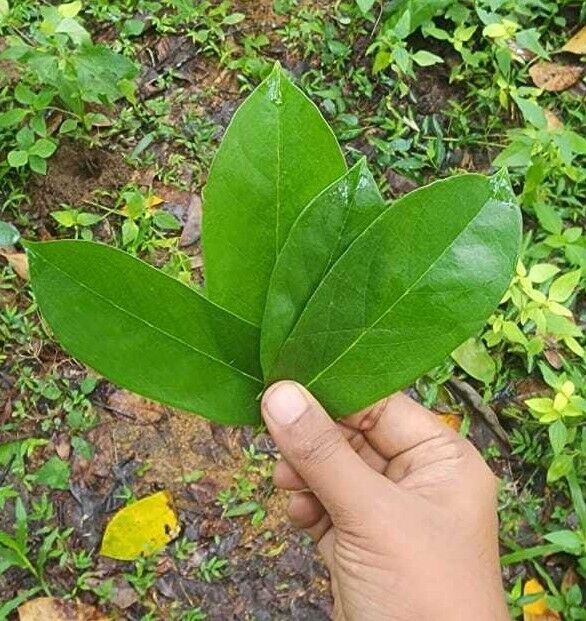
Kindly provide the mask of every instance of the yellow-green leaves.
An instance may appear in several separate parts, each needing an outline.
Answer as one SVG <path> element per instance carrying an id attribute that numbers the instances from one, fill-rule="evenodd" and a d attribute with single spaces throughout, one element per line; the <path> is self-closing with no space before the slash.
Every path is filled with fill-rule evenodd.
<path id="1" fill-rule="evenodd" d="M 506 174 L 456 176 L 419 189 L 390 204 L 383 200 L 364 160 L 347 170 L 334 136 L 315 106 L 277 68 L 245 101 L 230 124 L 213 165 L 205 192 L 203 240 L 207 297 L 118 250 L 90 242 L 64 241 L 28 245 L 33 289 L 42 312 L 58 339 L 72 354 L 118 384 L 147 397 L 228 424 L 255 424 L 259 419 L 258 397 L 270 382 L 283 378 L 295 379 L 311 389 L 335 417 L 349 414 L 408 384 L 449 355 L 456 348 L 479 331 L 504 294 L 516 264 L 521 232 L 520 214 Z M 462 366 L 474 367 L 473 375 L 488 383 L 495 372 L 475 340 L 473 350 L 458 349 L 454 355 Z M 554 297 L 561 298 L 576 285 L 561 280 Z M 534 269 L 536 281 L 555 276 L 553 268 Z M 527 273 L 517 276 L 519 287 L 527 283 Z M 501 319 L 504 331 L 510 331 L 509 323 Z M 547 304 L 565 307 L 551 298 Z"/>
<path id="2" fill-rule="evenodd" d="M 541 423 L 551 423 L 555 421 L 561 422 L 565 419 L 578 417 L 586 414 L 586 400 L 577 393 L 575 384 L 564 374 L 558 376 L 554 373 L 545 365 L 540 365 L 541 371 L 547 384 L 554 389 L 554 393 L 552 397 L 538 397 L 529 399 L 525 401 L 532 414 L 538 418 Z"/>
<path id="3" fill-rule="evenodd" d="M 141 499 L 125 507 L 117 512 L 107 525 L 100 550 L 101 555 L 120 560 L 133 560 L 143 555 L 148 556 L 161 550 L 179 534 L 179 525 L 177 516 L 172 506 L 172 500 L 169 492 L 159 492 Z"/>
<path id="4" fill-rule="evenodd" d="M 204 194 L 202 241 L 207 291 L 210 299 L 259 327 L 265 304 L 267 286 L 276 259 L 294 221 L 310 200 L 345 172 L 346 165 L 334 135 L 316 107 L 286 76 L 277 65 L 271 74 L 248 98 L 236 113 L 228 128 L 211 168 Z"/>
<path id="5" fill-rule="evenodd" d="M 471 376 L 487 384 L 493 381 L 496 371 L 496 366 L 494 361 L 483 342 L 479 339 L 472 337 L 464 342 L 451 353 L 452 357 L 459 366 Z"/>

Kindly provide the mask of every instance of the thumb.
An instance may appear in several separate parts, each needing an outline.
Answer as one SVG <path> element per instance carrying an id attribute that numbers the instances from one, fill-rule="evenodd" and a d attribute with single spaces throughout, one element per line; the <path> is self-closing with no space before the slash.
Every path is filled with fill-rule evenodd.
<path id="1" fill-rule="evenodd" d="M 310 393 L 297 383 L 283 380 L 271 386 L 262 397 L 262 414 L 270 433 L 284 458 L 299 474 L 322 503 L 334 521 L 341 512 L 354 514 L 361 509 L 372 499 L 373 487 L 378 487 L 380 475 L 373 470 L 357 455 L 334 422 Z"/>

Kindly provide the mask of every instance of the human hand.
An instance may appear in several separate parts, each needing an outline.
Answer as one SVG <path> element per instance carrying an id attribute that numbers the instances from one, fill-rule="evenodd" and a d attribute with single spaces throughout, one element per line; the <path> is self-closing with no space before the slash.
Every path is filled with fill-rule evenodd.
<path id="1" fill-rule="evenodd" d="M 504 600 L 498 557 L 498 525 L 496 513 L 496 479 L 473 446 L 440 421 L 431 412 L 400 392 L 336 424 L 307 390 L 294 382 L 284 381 L 269 387 L 262 400 L 263 418 L 283 457 L 274 470 L 276 487 L 294 492 L 287 511 L 293 524 L 305 530 L 317 544 L 331 574 L 335 621 L 502 621 L 509 618 Z"/>

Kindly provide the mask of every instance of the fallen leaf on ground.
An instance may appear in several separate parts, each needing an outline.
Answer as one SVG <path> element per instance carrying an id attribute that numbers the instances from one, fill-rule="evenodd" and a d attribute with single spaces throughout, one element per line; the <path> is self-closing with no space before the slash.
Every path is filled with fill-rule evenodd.
<path id="1" fill-rule="evenodd" d="M 177 516 L 172 506 L 172 498 L 169 492 L 163 491 L 143 498 L 125 507 L 117 512 L 107 525 L 102 542 L 100 555 L 120 560 L 134 560 L 143 555 L 148 556 L 160 551 L 171 541 L 176 538 L 180 530 Z"/>
<path id="2" fill-rule="evenodd" d="M 542 586 L 537 579 L 533 578 L 524 583 L 523 596 L 535 595 L 543 592 L 543 596 L 536 600 L 523 606 L 523 621 L 559 621 L 560 617 L 558 613 L 550 609 L 547 605 L 545 597 L 545 592 Z"/>
<path id="3" fill-rule="evenodd" d="M 152 209 L 157 206 L 165 202 L 165 199 L 161 198 L 161 197 L 156 195 L 152 195 L 147 200 L 147 209 Z"/>
<path id="4" fill-rule="evenodd" d="M 575 585 L 580 583 L 580 580 L 575 570 L 571 567 L 569 567 L 564 574 L 561 584 L 561 589 L 562 593 L 566 593 L 569 589 Z"/>
<path id="5" fill-rule="evenodd" d="M 4 257 L 8 263 L 19 277 L 24 280 L 29 280 L 28 261 L 25 253 L 11 252 L 4 250 L 0 250 L 0 256 Z"/>
<path id="6" fill-rule="evenodd" d="M 553 92 L 563 91 L 574 85 L 581 77 L 583 73 L 583 67 L 575 65 L 567 65 L 553 62 L 541 61 L 530 67 L 529 73 L 535 85 L 547 91 L 555 91 Z"/>
<path id="7" fill-rule="evenodd" d="M 124 390 L 117 390 L 108 397 L 107 404 L 114 411 L 130 418 L 139 423 L 148 424 L 152 424 L 161 420 L 166 412 L 165 406 L 146 399 L 128 391 Z"/>
<path id="8" fill-rule="evenodd" d="M 108 621 L 108 617 L 105 616 L 96 609 L 80 602 L 65 601 L 50 597 L 43 597 L 29 601 L 18 608 L 19 620 L 22 621 Z"/>
<path id="9" fill-rule="evenodd" d="M 459 433 L 462 422 L 462 418 L 455 414 L 436 414 L 437 418 L 444 424 L 453 429 Z"/>
<path id="10" fill-rule="evenodd" d="M 187 213 L 179 244 L 180 247 L 185 247 L 193 244 L 200 238 L 201 226 L 201 200 L 199 196 L 194 194 L 190 200 L 187 210 Z"/>
<path id="11" fill-rule="evenodd" d="M 550 110 L 545 109 L 544 112 L 546 118 L 547 124 L 547 128 L 551 130 L 554 129 L 558 129 L 563 128 L 563 124 L 561 120 Z"/>
<path id="12" fill-rule="evenodd" d="M 568 52 L 575 54 L 580 55 L 586 54 L 586 26 L 583 26 L 574 36 L 570 38 L 562 48 L 563 51 Z"/>

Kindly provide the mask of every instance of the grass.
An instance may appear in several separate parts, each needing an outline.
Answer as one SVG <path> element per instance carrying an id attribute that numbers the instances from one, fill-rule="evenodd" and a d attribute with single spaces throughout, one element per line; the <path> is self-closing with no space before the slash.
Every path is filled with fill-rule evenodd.
<path id="1" fill-rule="evenodd" d="M 11 224 L 26 238 L 71 237 L 99 239 L 138 255 L 188 283 L 201 279 L 197 248 L 180 245 L 183 211 L 172 208 L 192 193 L 199 194 L 219 137 L 238 101 L 264 77 L 278 58 L 327 116 L 352 163 L 365 153 L 388 197 L 394 197 L 426 181 L 462 170 L 488 171 L 507 166 L 524 213 L 525 231 L 522 257 L 508 293 L 482 333 L 466 345 L 466 349 L 417 382 L 415 388 L 428 406 L 465 415 L 461 432 L 476 435 L 478 413 L 462 407 L 449 380 L 454 377 L 466 382 L 497 414 L 511 448 L 488 442 L 478 447 L 501 479 L 500 506 L 503 570 L 513 618 L 522 618 L 522 606 L 536 597 L 523 593 L 529 578 L 536 578 L 547 592 L 547 604 L 568 619 L 584 619 L 582 599 L 586 575 L 586 412 L 583 338 L 586 243 L 584 232 L 586 121 L 583 100 L 574 87 L 558 92 L 537 88 L 531 70 L 540 62 L 580 63 L 580 56 L 558 52 L 586 20 L 586 7 L 576 0 L 505 0 L 397 2 L 393 13 L 380 2 L 275 0 L 258 4 L 172 0 L 110 0 L 57 7 L 24 0 L 0 5 L 0 36 L 4 37 L 0 81 L 0 221 Z M 220 590 L 243 558 L 241 548 L 219 553 L 223 535 L 193 536 L 156 557 L 131 566 L 120 564 L 104 579 L 95 547 L 78 538 L 72 516 L 59 517 L 55 508 L 78 482 L 72 469 L 102 450 L 91 443 L 106 414 L 100 406 L 109 387 L 55 347 L 40 319 L 26 281 L 18 276 L 14 260 L 0 264 L 0 383 L 0 508 L 0 619 L 9 616 L 23 602 L 45 591 L 62 598 L 79 597 L 109 613 L 119 612 L 118 577 L 137 595 L 131 609 L 135 618 L 205 619 L 206 591 L 180 592 L 173 606 L 161 599 L 157 575 L 171 563 L 184 568 L 193 584 L 203 581 Z M 209 518 L 272 537 L 269 454 L 253 446 L 233 467 L 234 477 L 213 491 Z M 78 177 L 66 177 L 69 163 L 58 158 L 65 148 L 78 155 L 85 190 L 80 193 Z M 102 152 L 113 158 L 125 178 L 113 181 L 99 167 Z M 199 473 L 179 479 L 182 490 L 205 488 Z M 89 61 L 99 79 L 89 81 L 82 67 Z M 249 544 L 249 564 L 263 545 Z M 50 203 L 56 187 L 64 201 Z M 132 481 L 120 488 L 133 498 Z M 0 225 L 0 243 L 8 230 Z"/>

